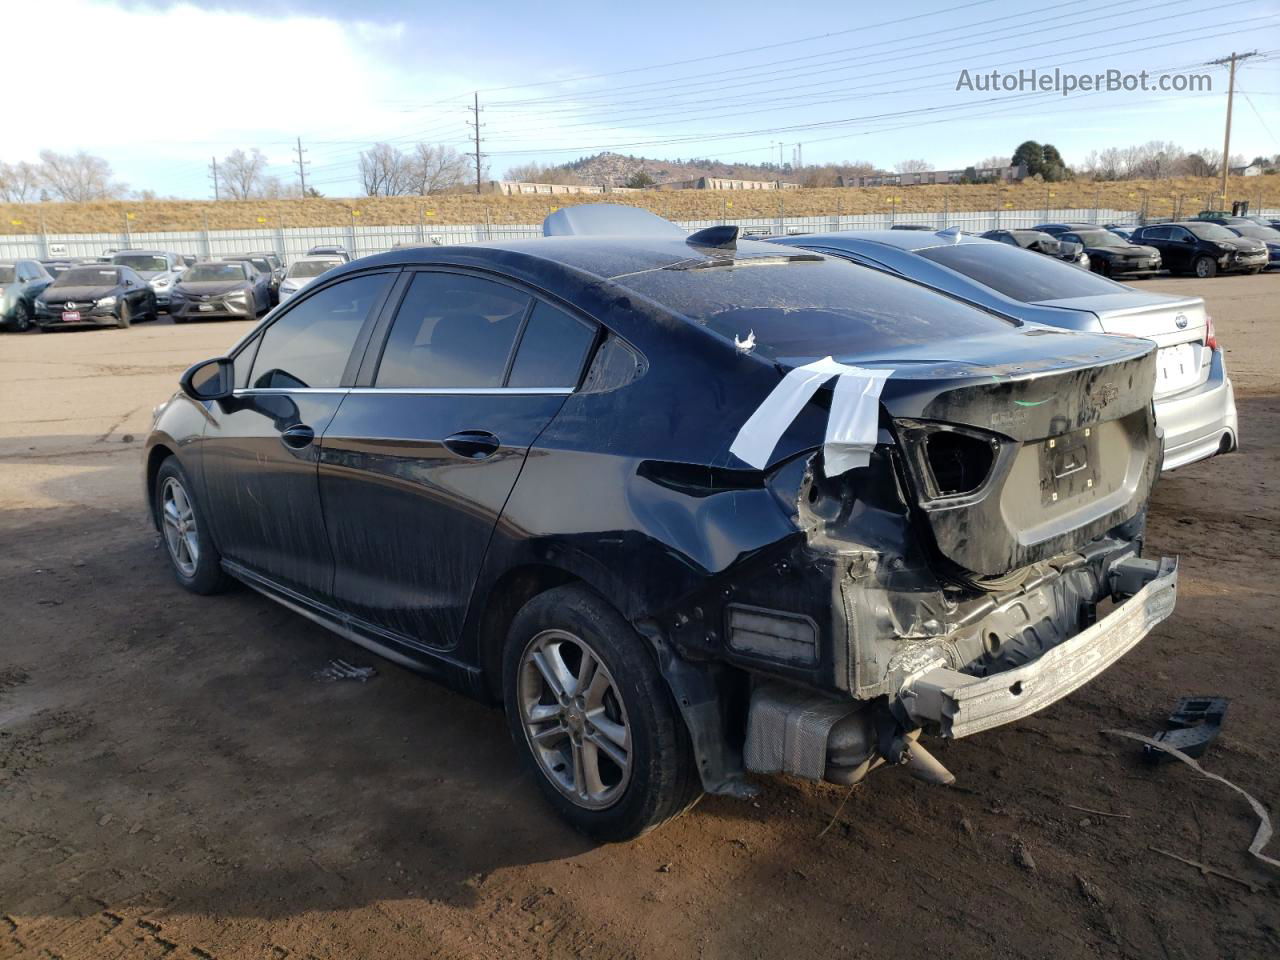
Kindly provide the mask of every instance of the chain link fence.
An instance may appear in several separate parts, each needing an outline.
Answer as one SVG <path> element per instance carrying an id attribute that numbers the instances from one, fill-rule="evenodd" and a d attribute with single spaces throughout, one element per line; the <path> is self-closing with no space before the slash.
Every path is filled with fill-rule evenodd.
<path id="1" fill-rule="evenodd" d="M 130 232 L 82 234 L 32 234 L 0 237 L 0 259 L 27 258 L 99 257 L 122 249 L 154 249 L 210 258 L 237 252 L 272 250 L 289 262 L 315 245 L 342 245 L 355 257 L 384 252 L 397 246 L 438 245 L 541 237 L 541 224 L 499 225 L 482 223 L 462 225 L 347 226 L 168 232 Z M 737 224 L 745 234 L 796 234 L 918 226 L 937 230 L 954 226 L 973 234 L 1001 228 L 1023 228 L 1046 222 L 1135 223 L 1141 214 L 1135 210 L 1086 208 L 1054 210 L 1000 210 L 921 213 L 835 214 L 812 217 L 775 217 L 676 221 L 689 231 L 720 224 Z M 1262 216 L 1280 217 L 1280 210 L 1259 210 Z"/>

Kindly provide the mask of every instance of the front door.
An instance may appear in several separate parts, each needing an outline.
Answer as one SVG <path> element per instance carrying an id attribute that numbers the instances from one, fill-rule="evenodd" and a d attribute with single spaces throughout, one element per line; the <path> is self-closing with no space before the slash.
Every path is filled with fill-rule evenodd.
<path id="1" fill-rule="evenodd" d="M 596 333 L 595 326 L 516 288 L 466 273 L 424 272 L 413 273 L 378 359 L 372 345 L 361 378 L 368 386 L 353 388 L 324 434 L 319 486 L 335 565 L 334 598 L 343 610 L 411 645 L 448 649 L 456 643 L 491 534 L 533 443 L 575 387 Z"/>
<path id="2" fill-rule="evenodd" d="M 346 278 L 298 298 L 265 329 L 237 363 L 250 369 L 232 400 L 212 404 L 201 447 L 205 493 L 214 538 L 223 557 L 282 586 L 314 598 L 327 598 L 332 582 L 332 562 L 320 504 L 317 473 L 321 437 L 343 402 L 348 366 L 354 376 L 353 350 L 366 322 L 391 285 L 392 273 L 375 273 Z"/>

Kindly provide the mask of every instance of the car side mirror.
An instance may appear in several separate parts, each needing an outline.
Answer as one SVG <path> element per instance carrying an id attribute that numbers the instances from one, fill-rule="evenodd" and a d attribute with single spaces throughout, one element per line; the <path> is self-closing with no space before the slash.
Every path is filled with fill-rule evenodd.
<path id="1" fill-rule="evenodd" d="M 234 364 L 230 358 L 221 357 L 195 364 L 182 374 L 180 381 L 180 388 L 185 395 L 199 402 L 215 401 L 228 399 L 233 395 L 234 385 Z"/>

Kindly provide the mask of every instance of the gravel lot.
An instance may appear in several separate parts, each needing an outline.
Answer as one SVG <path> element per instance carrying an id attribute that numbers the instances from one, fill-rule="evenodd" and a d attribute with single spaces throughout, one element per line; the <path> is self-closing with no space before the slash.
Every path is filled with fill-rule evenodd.
<path id="1" fill-rule="evenodd" d="M 938 755 L 959 778 L 954 789 L 923 786 L 899 771 L 882 771 L 856 790 L 768 780 L 757 803 L 708 798 L 683 819 L 629 846 L 594 847 L 561 825 L 518 768 L 500 715 L 360 651 L 246 589 L 204 600 L 176 587 L 141 502 L 139 452 L 153 405 L 166 397 L 186 364 L 224 351 L 248 326 L 143 324 L 129 330 L 0 337 L 0 958 L 711 957 L 834 956 L 1256 958 L 1280 956 L 1280 878 L 1245 853 L 1257 823 L 1242 798 L 1178 765 L 1144 766 L 1132 744 L 1099 733 L 1104 727 L 1154 732 L 1179 695 L 1220 694 L 1233 698 L 1225 729 L 1205 764 L 1250 791 L 1280 817 L 1280 749 L 1275 738 L 1280 662 L 1274 627 L 1280 600 L 1278 343 L 1280 276 L 1143 282 L 1143 289 L 1205 294 L 1226 347 L 1242 416 L 1243 451 L 1183 469 L 1161 480 L 1153 504 L 1150 550 L 1183 557 L 1178 612 L 1100 680 L 1032 719 L 943 748 Z M 319 683 L 313 675 L 335 655 L 379 669 L 370 683 Z M 1215 866 L 1243 882 L 1202 873 L 1152 848 Z"/>

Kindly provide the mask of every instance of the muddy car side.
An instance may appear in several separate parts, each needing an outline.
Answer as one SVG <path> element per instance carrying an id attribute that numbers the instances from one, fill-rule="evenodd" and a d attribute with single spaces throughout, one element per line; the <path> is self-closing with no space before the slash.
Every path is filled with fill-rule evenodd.
<path id="1" fill-rule="evenodd" d="M 787 773 L 848 783 L 889 761 L 941 782 L 950 778 L 918 742 L 921 732 L 954 737 L 1026 715 L 1095 676 L 1170 611 L 1177 577 L 1170 564 L 1141 560 L 1141 520 L 1161 455 L 1152 415 L 1153 347 L 1144 341 L 1024 328 L 904 281 L 817 254 L 781 255 L 773 245 L 700 246 L 677 239 L 569 237 L 470 247 L 400 250 L 339 268 L 272 315 L 227 358 L 195 367 L 158 417 L 148 444 L 147 495 L 183 585 L 212 592 L 230 575 L 363 645 L 506 707 L 514 740 L 553 805 L 576 826 L 603 839 L 632 837 L 685 809 L 703 791 L 749 794 L 748 771 Z M 397 339 L 412 287 L 424 273 L 485 280 L 529 298 L 500 385 L 402 388 L 381 380 Z M 289 313 L 352 279 L 383 276 L 334 387 L 261 385 L 252 352 Z M 512 384 L 538 304 L 561 312 L 590 329 L 590 342 L 572 384 L 536 387 Z M 849 385 L 878 380 L 868 437 L 832 430 Z M 799 378 L 814 388 L 750 444 L 766 453 L 743 460 L 743 429 Z M 182 543 L 193 544 L 200 561 L 184 573 Z"/>

